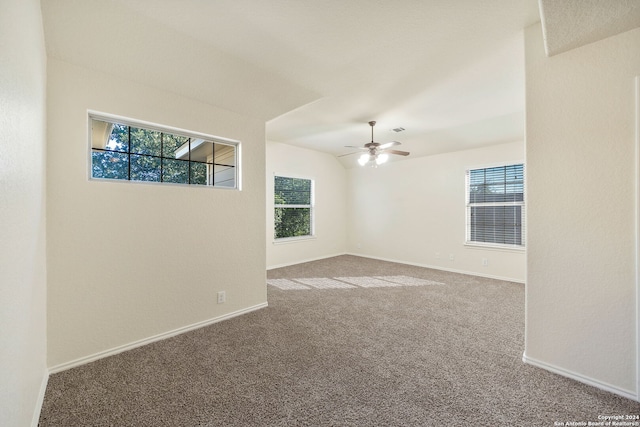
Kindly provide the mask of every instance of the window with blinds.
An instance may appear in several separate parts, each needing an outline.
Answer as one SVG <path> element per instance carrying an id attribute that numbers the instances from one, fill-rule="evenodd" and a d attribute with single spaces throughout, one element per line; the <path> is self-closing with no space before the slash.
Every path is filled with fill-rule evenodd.
<path id="1" fill-rule="evenodd" d="M 313 236 L 313 181 L 309 179 L 295 178 L 279 176 L 275 176 L 274 181 L 274 233 L 275 239 L 280 239 Z"/>
<path id="2" fill-rule="evenodd" d="M 467 220 L 466 241 L 470 244 L 478 244 L 492 246 L 525 247 L 525 239 L 524 164 L 514 164 L 505 166 L 468 170 L 466 174 Z"/>

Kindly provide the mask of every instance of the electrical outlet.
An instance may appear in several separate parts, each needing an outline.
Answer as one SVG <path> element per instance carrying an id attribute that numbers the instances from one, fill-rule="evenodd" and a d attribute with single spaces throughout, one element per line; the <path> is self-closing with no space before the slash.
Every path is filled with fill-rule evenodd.
<path id="1" fill-rule="evenodd" d="M 489 265 L 489 262 L 487 258 L 482 258 L 482 265 L 486 267 L 487 266 Z"/>
<path id="2" fill-rule="evenodd" d="M 441 255 L 440 256 L 440 252 L 436 252 L 435 254 L 435 258 L 438 259 L 440 259 Z"/>
<path id="3" fill-rule="evenodd" d="M 455 259 L 455 258 L 454 254 L 450 254 L 449 256 L 449 260 L 452 261 L 456 260 Z"/>
<path id="4" fill-rule="evenodd" d="M 225 291 L 221 291 L 217 292 L 217 303 L 220 304 L 224 303 L 226 300 L 226 296 Z"/>

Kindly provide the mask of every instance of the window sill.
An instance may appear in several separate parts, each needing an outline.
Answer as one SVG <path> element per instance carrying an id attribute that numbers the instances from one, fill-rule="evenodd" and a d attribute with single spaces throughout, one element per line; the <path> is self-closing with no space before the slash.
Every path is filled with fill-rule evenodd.
<path id="1" fill-rule="evenodd" d="M 275 245 L 294 243 L 311 240 L 315 240 L 316 236 L 314 235 L 310 235 L 312 236 L 303 236 L 295 237 L 283 238 L 277 239 L 272 242 Z"/>
<path id="2" fill-rule="evenodd" d="M 487 250 L 522 253 L 526 252 L 526 246 L 519 246 L 503 245 L 483 243 L 469 242 L 465 242 L 464 246 L 470 249 Z"/>

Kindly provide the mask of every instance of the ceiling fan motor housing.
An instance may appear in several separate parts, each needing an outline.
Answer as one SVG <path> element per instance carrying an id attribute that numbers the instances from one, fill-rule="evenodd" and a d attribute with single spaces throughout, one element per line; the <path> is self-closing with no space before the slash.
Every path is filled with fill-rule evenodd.
<path id="1" fill-rule="evenodd" d="M 362 155 L 359 162 L 363 166 L 367 163 L 371 163 L 374 167 L 387 161 L 389 154 L 393 154 L 407 156 L 409 152 L 394 150 L 390 150 L 389 148 L 394 145 L 399 145 L 400 143 L 396 141 L 393 141 L 383 144 L 374 141 L 373 131 L 376 121 L 370 121 L 368 122 L 371 127 L 371 142 L 364 144 L 364 148 L 360 149 L 368 151 L 368 153 Z M 348 147 L 357 148 L 357 147 L 348 146 Z"/>

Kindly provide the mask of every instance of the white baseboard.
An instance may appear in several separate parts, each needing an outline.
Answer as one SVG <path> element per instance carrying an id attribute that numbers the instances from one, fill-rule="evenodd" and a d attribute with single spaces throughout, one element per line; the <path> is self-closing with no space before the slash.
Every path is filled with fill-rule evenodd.
<path id="1" fill-rule="evenodd" d="M 623 389 L 577 373 L 526 356 L 526 354 L 523 354 L 523 362 L 554 373 L 600 389 L 635 401 L 640 401 L 639 396 L 635 393 L 631 391 Z"/>
<path id="2" fill-rule="evenodd" d="M 406 261 L 394 259 L 354 253 L 345 253 L 349 255 L 378 260 L 391 262 L 438 270 L 461 274 L 481 277 L 524 284 L 525 280 L 507 277 L 485 274 L 469 271 L 446 268 L 444 267 Z"/>
<path id="3" fill-rule="evenodd" d="M 33 427 L 37 427 L 39 423 L 39 420 L 45 397 L 49 376 L 48 370 L 45 370 L 41 384 L 32 419 L 31 426 Z"/>
<path id="4" fill-rule="evenodd" d="M 298 261 L 281 264 L 276 265 L 267 267 L 267 270 L 271 270 L 273 269 L 291 266 L 308 262 L 316 261 L 324 259 L 331 258 L 343 255 L 344 255 L 348 254 L 343 252 L 342 253 L 338 253 L 329 255 L 322 256 L 314 258 L 299 260 Z"/>
<path id="5" fill-rule="evenodd" d="M 49 373 L 52 374 L 67 370 L 79 366 L 132 349 L 175 336 L 186 332 L 204 327 L 209 325 L 254 311 L 268 306 L 267 301 L 260 304 L 246 308 L 214 318 L 189 325 L 150 337 L 117 347 L 57 365 L 49 368 Z"/>

